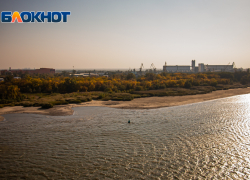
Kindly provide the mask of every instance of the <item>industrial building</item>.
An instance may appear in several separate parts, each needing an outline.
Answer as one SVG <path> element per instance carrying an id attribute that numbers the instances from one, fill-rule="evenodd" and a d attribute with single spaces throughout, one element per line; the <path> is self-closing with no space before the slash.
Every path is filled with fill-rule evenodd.
<path id="1" fill-rule="evenodd" d="M 75 77 L 97 77 L 100 75 L 96 73 L 80 73 L 78 74 L 69 74 L 72 75 Z"/>
<path id="2" fill-rule="evenodd" d="M 205 68 L 204 68 L 206 72 L 222 72 L 220 71 L 227 72 L 233 72 L 234 70 L 234 64 L 230 65 L 204 65 Z"/>
<path id="3" fill-rule="evenodd" d="M 182 66 L 179 65 L 167 66 L 166 61 L 165 64 L 163 67 L 163 71 L 166 72 L 191 72 L 191 70 L 190 66 L 186 65 Z"/>
<path id="4" fill-rule="evenodd" d="M 165 65 L 163 67 L 163 71 L 166 72 L 173 72 L 171 73 L 178 72 L 191 72 L 195 73 L 202 72 L 234 72 L 234 63 L 226 65 L 206 65 L 203 63 L 199 63 L 198 66 L 195 66 L 195 60 L 192 60 L 191 62 L 191 66 L 187 65 L 174 65 L 168 66 L 166 62 L 165 61 Z"/>
<path id="5" fill-rule="evenodd" d="M 55 69 L 50 68 L 46 68 L 34 69 L 33 70 L 29 69 L 11 69 L 11 68 L 10 66 L 9 70 L 1 70 L 1 75 L 11 74 L 15 73 L 20 74 L 55 74 Z"/>

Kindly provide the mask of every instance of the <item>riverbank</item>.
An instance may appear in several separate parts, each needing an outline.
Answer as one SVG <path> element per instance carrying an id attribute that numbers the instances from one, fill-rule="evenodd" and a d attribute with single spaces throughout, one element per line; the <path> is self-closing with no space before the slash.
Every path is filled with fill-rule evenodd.
<path id="1" fill-rule="evenodd" d="M 250 88 L 241 88 L 237 89 L 221 90 L 214 91 L 210 93 L 204 94 L 191 95 L 181 96 L 174 96 L 154 97 L 138 98 L 131 101 L 103 101 L 93 100 L 88 102 L 77 104 L 57 105 L 52 108 L 48 109 L 43 109 L 39 107 L 25 107 L 21 106 L 5 107 L 0 109 L 0 115 L 6 114 L 19 113 L 24 113 L 41 114 L 55 116 L 59 116 L 72 115 L 74 111 L 72 109 L 73 107 L 88 106 L 99 106 L 115 108 L 134 109 L 149 109 L 165 107 L 176 106 L 188 104 L 201 102 L 215 99 L 228 97 L 236 95 L 246 94 L 250 93 Z M 4 118 L 0 116 L 0 121 L 4 119 Z"/>

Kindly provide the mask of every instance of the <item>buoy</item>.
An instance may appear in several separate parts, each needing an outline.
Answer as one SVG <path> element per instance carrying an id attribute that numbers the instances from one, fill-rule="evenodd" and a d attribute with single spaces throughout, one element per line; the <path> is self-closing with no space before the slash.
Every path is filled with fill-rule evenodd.
<path id="1" fill-rule="evenodd" d="M 130 120 L 127 122 L 130 123 Z"/>

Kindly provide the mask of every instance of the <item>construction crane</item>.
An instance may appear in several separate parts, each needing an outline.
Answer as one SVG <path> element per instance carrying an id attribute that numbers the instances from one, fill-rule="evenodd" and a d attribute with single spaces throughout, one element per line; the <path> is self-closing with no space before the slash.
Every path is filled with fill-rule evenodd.
<path id="1" fill-rule="evenodd" d="M 232 63 L 234 69 L 235 67 L 236 69 L 236 65 L 235 62 Z"/>
<path id="2" fill-rule="evenodd" d="M 141 63 L 140 69 L 139 67 L 140 72 L 142 72 L 142 68 L 144 68 L 143 63 Z"/>
<path id="3" fill-rule="evenodd" d="M 229 62 L 224 70 L 225 71 L 227 71 L 230 66 L 231 63 Z M 235 67 L 236 68 L 234 61 L 232 64 L 234 70 Z"/>
<path id="4" fill-rule="evenodd" d="M 152 63 L 150 67 L 154 73 L 155 71 L 156 73 L 156 68 L 153 63 Z"/>

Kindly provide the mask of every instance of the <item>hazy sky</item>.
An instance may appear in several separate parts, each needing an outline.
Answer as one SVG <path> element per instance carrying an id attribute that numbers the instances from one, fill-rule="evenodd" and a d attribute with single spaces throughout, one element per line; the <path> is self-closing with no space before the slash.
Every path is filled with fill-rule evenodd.
<path id="1" fill-rule="evenodd" d="M 88 68 L 96 69 L 101 68 L 139 68 L 142 62 L 145 68 L 149 68 L 152 62 L 157 68 L 161 68 L 166 61 L 168 65 L 191 65 L 191 60 L 195 59 L 196 63 L 215 64 L 226 64 L 235 62 L 237 67 L 250 68 L 250 0 L 128 0 L 91 0 L 87 1 L 81 0 L 77 1 L 59 0 L 55 1 L 49 0 L 38 1 L 32 0 L 10 0 L 6 1 L 0 1 L 0 11 L 71 11 L 71 15 L 68 18 L 68 23 L 0 23 L 0 69 L 11 67 L 14 68 L 36 68 L 45 67 L 59 69 L 64 68 L 71 69 L 74 65 L 75 69 Z"/>

